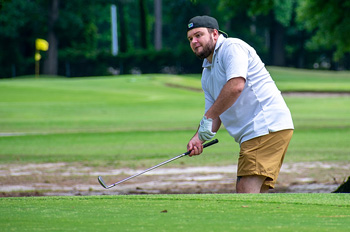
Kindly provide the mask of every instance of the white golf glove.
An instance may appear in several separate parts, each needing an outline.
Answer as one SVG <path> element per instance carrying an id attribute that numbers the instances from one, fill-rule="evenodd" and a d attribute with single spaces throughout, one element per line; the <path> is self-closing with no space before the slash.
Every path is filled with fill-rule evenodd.
<path id="1" fill-rule="evenodd" d="M 212 132 L 212 125 L 213 121 L 210 117 L 209 119 L 205 116 L 204 116 L 200 123 L 200 126 L 198 132 L 198 136 L 200 140 L 204 142 L 209 140 L 213 138 L 214 137 L 216 133 L 214 132 Z"/>

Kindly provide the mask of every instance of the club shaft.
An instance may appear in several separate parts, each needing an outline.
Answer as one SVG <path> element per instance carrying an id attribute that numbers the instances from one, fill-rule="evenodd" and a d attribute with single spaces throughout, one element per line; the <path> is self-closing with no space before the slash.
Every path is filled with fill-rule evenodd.
<path id="1" fill-rule="evenodd" d="M 185 153 L 184 153 L 173 158 L 163 162 L 159 164 L 145 170 L 137 174 L 131 176 L 127 178 L 115 183 L 110 186 L 108 186 L 109 188 L 119 184 L 136 177 L 141 175 L 152 170 L 157 168 L 166 164 L 182 157 L 185 156 L 187 152 Z"/>
<path id="2" fill-rule="evenodd" d="M 192 151 L 188 151 L 184 153 L 168 160 L 156 165 L 141 172 L 131 176 L 127 178 L 113 184 L 108 186 L 105 185 L 102 179 L 102 177 L 99 177 L 99 180 L 101 184 L 104 187 L 108 189 L 113 187 L 119 184 L 136 177 L 141 175 L 152 170 L 157 168 L 166 164 L 182 157 L 190 154 L 191 152 Z M 215 139 L 203 145 L 203 148 L 210 146 L 216 143 L 218 143 L 218 141 L 219 140 Z"/>

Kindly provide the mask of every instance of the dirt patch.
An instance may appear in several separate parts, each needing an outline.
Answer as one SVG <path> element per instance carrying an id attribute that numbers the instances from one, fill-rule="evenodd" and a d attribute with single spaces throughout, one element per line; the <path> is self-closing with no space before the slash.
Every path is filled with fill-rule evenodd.
<path id="1" fill-rule="evenodd" d="M 350 96 L 350 92 L 339 92 L 341 91 L 335 92 L 316 92 L 318 91 L 310 92 L 295 92 L 289 91 L 291 92 L 282 92 L 283 97 L 284 96 L 299 97 L 312 97 L 321 98 L 328 97 L 326 98 L 333 97 L 348 97 Z"/>
<path id="2" fill-rule="evenodd" d="M 169 87 L 183 89 L 192 91 L 197 92 L 203 92 L 202 88 L 191 87 L 177 84 L 171 83 L 165 83 L 166 86 Z"/>
<path id="3" fill-rule="evenodd" d="M 78 163 L 45 163 L 43 164 L 33 164 L 17 165 L 13 164 L 5 165 L 0 165 L 0 197 L 19 196 L 41 196 L 64 195 L 105 195 L 128 194 L 161 194 L 192 193 L 234 193 L 236 180 L 236 165 L 225 166 L 221 167 L 210 167 L 160 168 L 151 171 L 108 190 L 103 189 L 99 184 L 97 180 L 97 176 L 102 175 L 107 184 L 114 183 L 144 170 L 124 169 L 115 169 L 112 167 L 105 167 L 101 168 L 84 166 Z M 304 162 L 302 163 L 285 163 L 282 168 L 276 187 L 272 192 L 300 193 L 309 193 L 332 192 L 343 182 L 348 178 L 350 167 L 350 163 L 326 162 Z"/>

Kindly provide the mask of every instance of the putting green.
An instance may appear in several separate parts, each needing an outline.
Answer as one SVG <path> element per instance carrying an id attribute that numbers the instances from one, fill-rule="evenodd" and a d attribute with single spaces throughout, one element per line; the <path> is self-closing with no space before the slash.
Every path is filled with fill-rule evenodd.
<path id="1" fill-rule="evenodd" d="M 258 195 L 246 194 L 207 194 L 205 195 L 146 195 L 112 196 L 57 197 L 4 198 L 0 199 L 0 226 L 3 231 L 201 231 L 327 231 L 348 231 L 350 220 L 350 194 L 262 194 Z"/>

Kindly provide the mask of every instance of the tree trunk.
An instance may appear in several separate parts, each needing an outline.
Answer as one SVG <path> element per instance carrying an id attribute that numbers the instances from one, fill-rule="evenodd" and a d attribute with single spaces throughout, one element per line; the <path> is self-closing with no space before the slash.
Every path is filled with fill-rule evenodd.
<path id="1" fill-rule="evenodd" d="M 49 47 L 48 54 L 47 58 L 44 63 L 43 73 L 45 74 L 52 75 L 57 75 L 58 73 L 58 41 L 57 37 L 55 33 L 54 26 L 58 18 L 59 14 L 59 0 L 52 0 L 51 3 L 51 7 L 49 15 L 48 28 L 48 37 Z"/>
<path id="2" fill-rule="evenodd" d="M 120 40 L 120 52 L 125 53 L 126 53 L 128 49 L 127 38 L 127 29 L 126 25 L 128 25 L 126 21 L 125 12 L 125 6 L 123 2 L 120 2 L 117 8 L 118 12 L 120 33 L 119 32 Z"/>
<path id="3" fill-rule="evenodd" d="M 270 31 L 270 42 L 271 40 L 270 49 L 271 61 L 272 65 L 280 66 L 284 66 L 286 62 L 285 53 L 285 28 L 280 23 L 275 20 L 273 20 L 273 25 Z"/>
<path id="4" fill-rule="evenodd" d="M 140 28 L 141 36 L 140 34 L 141 42 L 141 46 L 143 49 L 147 49 L 148 48 L 148 44 L 147 42 L 148 38 L 147 29 L 147 17 L 145 1 L 143 0 L 139 0 L 140 19 Z"/>
<path id="5" fill-rule="evenodd" d="M 162 48 L 162 0 L 154 0 L 155 19 L 155 39 L 154 41 L 156 50 L 161 50 Z"/>

